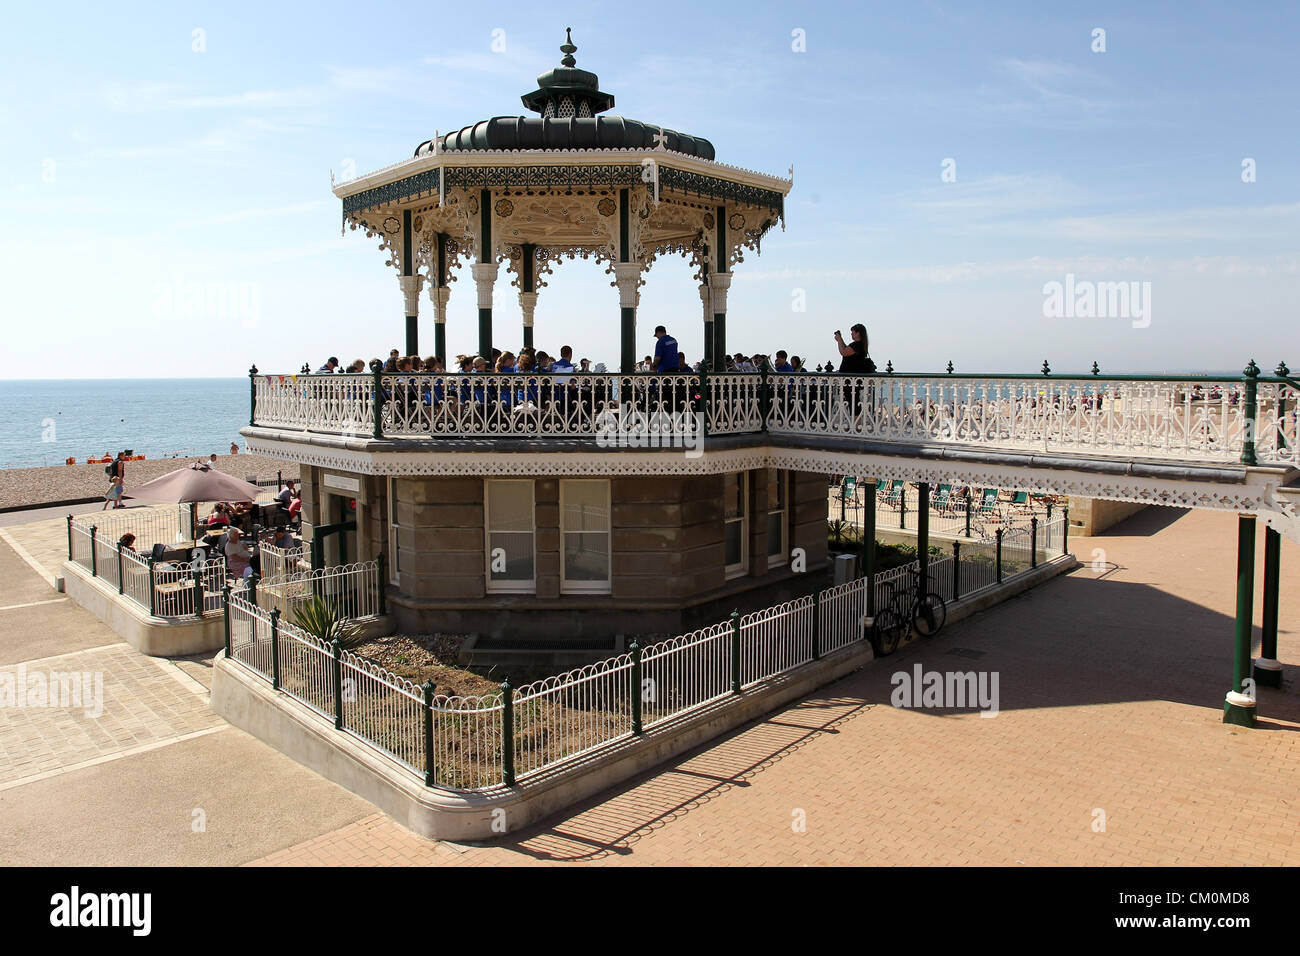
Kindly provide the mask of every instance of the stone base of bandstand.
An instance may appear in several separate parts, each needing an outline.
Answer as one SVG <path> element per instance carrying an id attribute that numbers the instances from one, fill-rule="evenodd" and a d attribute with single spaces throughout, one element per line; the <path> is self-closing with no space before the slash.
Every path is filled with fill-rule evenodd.
<path id="1" fill-rule="evenodd" d="M 224 719 L 368 801 L 420 836 L 434 840 L 471 841 L 490 839 L 522 829 L 756 719 L 873 661 L 871 644 L 864 639 L 753 688 L 648 728 L 642 736 L 622 739 L 532 775 L 514 787 L 499 786 L 484 791 L 464 792 L 424 786 L 420 777 L 332 724 L 285 694 L 274 691 L 267 680 L 222 656 L 214 668 L 211 705 Z M 958 621 L 1077 566 L 1077 561 L 1067 553 L 999 586 L 952 603 L 947 620 Z"/>

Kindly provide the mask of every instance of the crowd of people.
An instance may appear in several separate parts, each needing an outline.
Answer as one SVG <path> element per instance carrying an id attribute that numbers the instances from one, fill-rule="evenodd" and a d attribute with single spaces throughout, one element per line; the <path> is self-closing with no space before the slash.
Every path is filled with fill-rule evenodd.
<path id="1" fill-rule="evenodd" d="M 571 346 L 563 345 L 557 357 L 529 346 L 514 351 L 493 349 L 490 356 L 462 354 L 455 356 L 450 369 L 441 356 L 401 355 L 398 349 L 391 349 L 387 361 L 355 359 L 343 369 L 337 356 L 332 356 L 317 370 L 317 374 L 345 373 L 356 374 L 381 369 L 384 374 L 424 373 L 441 374 L 547 374 L 551 375 L 607 373 L 607 365 L 582 357 L 575 366 Z M 815 372 L 872 373 L 877 369 L 869 354 L 866 328 L 860 323 L 852 326 L 849 340 L 845 340 L 839 330 L 833 334 L 841 358 L 837 369 L 832 361 L 815 366 Z M 674 337 L 661 325 L 656 327 L 654 354 L 645 356 L 636 366 L 636 372 L 701 372 L 704 362 L 690 363 Z M 725 356 L 725 369 L 728 373 L 770 371 L 781 373 L 808 372 L 802 357 L 778 350 L 774 356 L 762 353 L 747 355 L 741 352 Z"/>

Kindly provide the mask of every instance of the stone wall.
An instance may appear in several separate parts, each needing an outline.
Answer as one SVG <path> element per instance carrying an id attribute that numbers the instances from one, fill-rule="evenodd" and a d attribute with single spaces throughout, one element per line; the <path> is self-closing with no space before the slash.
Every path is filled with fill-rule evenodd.
<path id="1" fill-rule="evenodd" d="M 1078 497 L 1071 496 L 1068 500 L 1069 514 L 1071 528 L 1086 536 L 1096 535 L 1149 506 L 1140 503 Z"/>

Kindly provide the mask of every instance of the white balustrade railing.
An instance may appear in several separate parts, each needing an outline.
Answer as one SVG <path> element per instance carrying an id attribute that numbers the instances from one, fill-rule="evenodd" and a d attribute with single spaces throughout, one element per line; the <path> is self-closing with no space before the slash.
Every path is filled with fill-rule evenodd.
<path id="1" fill-rule="evenodd" d="M 1215 462 L 1238 462 L 1248 433 L 1244 381 L 1207 378 L 911 375 L 850 375 L 769 373 L 667 374 L 384 374 L 379 377 L 380 432 L 385 437 L 592 437 L 644 427 L 644 420 L 671 422 L 675 431 L 698 412 L 712 435 L 760 433 L 868 439 L 881 442 L 932 443 L 1061 454 Z M 376 382 L 374 375 L 254 375 L 252 379 L 256 425 L 368 437 L 374 434 Z M 1283 379 L 1265 377 L 1258 383 L 1256 445 L 1260 463 L 1296 463 L 1298 390 Z"/>
<path id="2" fill-rule="evenodd" d="M 632 704 L 631 658 L 624 654 L 518 688 L 513 699 L 515 772 L 520 777 L 588 751 L 631 732 Z"/>
<path id="3" fill-rule="evenodd" d="M 304 374 L 274 375 L 254 374 L 252 380 L 255 419 L 258 425 L 298 429 L 364 437 L 373 434 L 374 419 L 373 400 L 373 376 L 365 374 L 308 375 Z"/>
<path id="4" fill-rule="evenodd" d="M 260 558 L 260 571 L 263 578 L 275 578 L 310 569 L 310 563 L 301 545 L 289 548 L 282 548 L 266 543 L 258 543 L 258 551 Z"/>

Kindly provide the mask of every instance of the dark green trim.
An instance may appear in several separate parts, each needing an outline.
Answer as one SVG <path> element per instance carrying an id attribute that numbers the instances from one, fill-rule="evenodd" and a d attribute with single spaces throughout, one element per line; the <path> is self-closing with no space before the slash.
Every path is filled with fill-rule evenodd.
<path id="1" fill-rule="evenodd" d="M 278 690 L 280 686 L 279 645 L 279 623 L 281 612 L 277 607 L 270 612 L 270 631 L 272 686 L 274 690 Z"/>
<path id="2" fill-rule="evenodd" d="M 336 729 L 343 729 L 343 700 L 341 659 L 342 649 L 340 641 L 336 638 L 331 641 L 334 708 L 334 725 Z"/>
<path id="3" fill-rule="evenodd" d="M 441 167 L 444 189 L 499 187 L 523 190 L 586 187 L 642 186 L 642 165 L 633 165 L 506 166 L 498 167 L 472 166 L 463 167 L 449 166 Z M 683 171 L 661 164 L 659 168 L 660 191 L 673 190 L 717 200 L 730 200 L 763 207 L 776 214 L 756 226 L 765 230 L 784 217 L 784 198 L 780 192 L 731 182 L 701 173 Z M 427 196 L 437 196 L 439 187 L 439 168 L 434 168 L 375 187 L 341 198 L 343 219 L 370 209 Z"/>
<path id="4" fill-rule="evenodd" d="M 917 541 L 919 576 L 918 588 L 920 597 L 930 590 L 929 573 L 929 522 L 930 486 L 928 482 L 919 482 L 918 487 L 918 506 Z"/>
<path id="5" fill-rule="evenodd" d="M 621 262 L 627 262 L 631 260 L 630 249 L 630 239 L 629 232 L 630 228 L 629 191 L 626 187 L 619 191 L 619 258 Z"/>
<path id="6" fill-rule="evenodd" d="M 628 652 L 631 664 L 631 730 L 633 735 L 640 736 L 643 732 L 642 670 L 640 645 L 634 640 L 628 648 Z"/>
<path id="7" fill-rule="evenodd" d="M 414 315 L 407 315 L 405 325 L 405 335 L 406 355 L 412 355 L 418 354 L 418 316 Z"/>
<path id="8" fill-rule="evenodd" d="M 621 355 L 620 368 L 622 374 L 632 374 L 637 364 L 635 335 L 636 331 L 636 325 L 635 308 L 623 307 L 620 311 L 620 349 Z"/>
<path id="9" fill-rule="evenodd" d="M 729 273 L 728 252 L 726 233 L 727 229 L 726 218 L 726 206 L 718 206 L 715 213 L 716 221 L 717 247 L 716 245 L 717 259 L 714 271 L 718 273 Z"/>
<path id="10" fill-rule="evenodd" d="M 503 782 L 506 787 L 513 787 L 515 783 L 514 724 L 513 703 L 514 690 L 507 677 L 500 685 L 502 696 L 502 762 Z"/>
<path id="11" fill-rule="evenodd" d="M 448 360 L 446 353 L 446 339 L 445 322 L 435 322 L 435 355 L 442 360 L 445 366 Z"/>
<path id="12" fill-rule="evenodd" d="M 712 323 L 714 344 L 713 350 L 714 362 L 714 372 L 726 373 L 727 346 L 726 341 L 726 313 L 715 312 Z"/>
<path id="13" fill-rule="evenodd" d="M 433 707 L 433 700 L 435 687 L 432 681 L 427 680 L 421 687 L 423 698 L 423 718 L 425 749 L 425 785 L 430 787 L 434 785 L 435 777 Z"/>
<path id="14" fill-rule="evenodd" d="M 535 292 L 536 244 L 526 243 L 521 246 L 521 275 L 522 291 L 526 293 Z"/>
<path id="15" fill-rule="evenodd" d="M 812 614 L 811 660 L 820 660 L 821 603 L 822 590 L 818 589 L 813 593 Z"/>
<path id="16" fill-rule="evenodd" d="M 873 478 L 866 486 L 864 492 L 864 518 L 862 536 L 862 556 L 863 576 L 868 580 L 866 600 L 868 616 L 874 617 L 876 613 L 876 598 L 874 584 L 876 572 L 876 482 Z"/>
<path id="17" fill-rule="evenodd" d="M 402 212 L 402 276 L 414 276 L 414 255 L 412 229 L 411 210 L 407 209 Z"/>
<path id="18" fill-rule="evenodd" d="M 534 341 L 533 326 L 523 326 L 523 346 L 526 348 L 534 348 Z"/>
<path id="19" fill-rule="evenodd" d="M 479 337 L 478 354 L 487 360 L 490 369 L 492 362 L 492 326 L 493 310 L 489 308 L 478 308 Z"/>
<path id="20" fill-rule="evenodd" d="M 1280 588 L 1280 556 L 1281 534 L 1273 527 L 1265 527 L 1262 609 L 1262 631 L 1260 657 L 1271 660 L 1278 660 L 1277 650 Z M 1252 672 L 1257 685 L 1281 686 L 1281 671 L 1255 667 Z"/>
<path id="21" fill-rule="evenodd" d="M 741 694 L 741 632 L 740 615 L 738 610 L 733 610 L 730 619 L 730 629 L 731 637 L 730 641 L 731 653 L 730 671 L 731 675 L 731 688 L 733 693 Z"/>
<path id="22" fill-rule="evenodd" d="M 1251 647 L 1253 612 L 1254 564 L 1256 519 L 1255 515 L 1239 514 L 1238 519 L 1236 616 L 1234 624 L 1233 691 L 1245 695 L 1247 686 L 1245 682 L 1251 675 Z M 1255 708 L 1237 705 L 1224 701 L 1224 722 L 1245 726 L 1254 726 Z"/>

